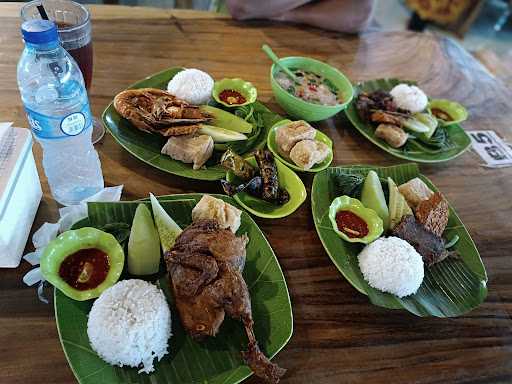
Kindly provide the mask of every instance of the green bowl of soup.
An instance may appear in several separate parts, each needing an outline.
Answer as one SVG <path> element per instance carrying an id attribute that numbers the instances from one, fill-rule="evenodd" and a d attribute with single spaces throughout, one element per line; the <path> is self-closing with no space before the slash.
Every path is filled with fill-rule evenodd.
<path id="1" fill-rule="evenodd" d="M 310 121 L 320 121 L 331 117 L 345 109 L 353 98 L 354 91 L 351 82 L 342 72 L 327 64 L 317 60 L 305 57 L 284 57 L 279 62 L 293 71 L 301 80 L 301 85 L 296 85 L 281 71 L 279 67 L 273 64 L 270 71 L 271 85 L 276 101 L 292 118 Z"/>

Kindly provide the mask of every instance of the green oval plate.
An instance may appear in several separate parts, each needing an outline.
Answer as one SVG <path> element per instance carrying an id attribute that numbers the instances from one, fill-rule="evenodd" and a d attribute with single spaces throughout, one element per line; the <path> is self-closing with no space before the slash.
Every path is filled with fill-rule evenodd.
<path id="1" fill-rule="evenodd" d="M 447 161 L 456 158 L 470 148 L 471 142 L 469 137 L 461 126 L 457 124 L 446 126 L 444 128 L 449 139 L 452 144 L 451 147 L 438 153 L 433 153 L 417 150 L 411 150 L 407 151 L 399 148 L 397 149 L 390 146 L 383 140 L 376 137 L 374 133 L 375 129 L 372 125 L 361 120 L 355 107 L 355 102 L 357 98 L 357 94 L 362 91 L 370 92 L 380 89 L 385 91 L 389 91 L 396 85 L 402 83 L 414 84 L 414 82 L 395 79 L 379 79 L 372 80 L 358 84 L 355 88 L 356 93 L 353 100 L 345 111 L 346 115 L 356 129 L 371 142 L 390 154 L 399 158 L 422 163 L 438 163 Z"/>
<path id="2" fill-rule="evenodd" d="M 235 201 L 248 211 L 256 216 L 264 218 L 280 218 L 285 217 L 291 214 L 300 207 L 307 197 L 307 193 L 304 185 L 302 181 L 295 172 L 286 166 L 277 159 L 275 159 L 277 167 L 279 184 L 281 188 L 287 189 L 291 199 L 285 204 L 281 205 L 275 205 L 250 195 L 244 192 L 238 193 L 234 196 Z M 235 183 L 242 183 L 231 170 L 226 173 L 227 181 Z M 246 159 L 250 164 L 256 167 L 257 165 L 255 158 L 252 156 Z"/>
<path id="3" fill-rule="evenodd" d="M 111 102 L 103 112 L 102 119 L 106 128 L 118 143 L 131 154 L 146 163 L 165 172 L 189 178 L 203 180 L 218 180 L 224 178 L 226 171 L 217 161 L 216 156 L 219 152 L 214 152 L 214 156 L 206 164 L 206 169 L 193 170 L 191 165 L 180 162 L 160 153 L 161 149 L 167 140 L 159 135 L 143 132 L 133 127 L 131 123 L 119 115 Z M 257 101 L 251 105 L 254 109 L 254 113 L 259 115 L 259 119 L 262 123 L 261 129 L 255 131 L 258 137 L 250 137 L 251 147 L 246 153 L 265 146 L 268 132 L 277 121 L 282 120 L 281 116 L 269 110 L 265 105 Z M 168 81 L 184 68 L 174 67 L 152 75 L 129 86 L 128 89 L 149 87 L 162 89 L 166 89 Z"/>
<path id="4" fill-rule="evenodd" d="M 363 249 L 363 245 L 344 241 L 334 232 L 329 217 L 329 207 L 332 200 L 342 194 L 338 186 L 346 184 L 347 175 L 359 174 L 365 177 L 370 170 L 374 170 L 382 178 L 390 177 L 399 185 L 417 177 L 423 180 L 434 192 L 438 190 L 427 178 L 420 174 L 417 164 L 410 163 L 389 167 L 359 166 L 331 167 L 315 175 L 311 195 L 312 212 L 316 230 L 327 253 L 337 268 L 354 288 L 368 296 L 371 303 L 384 308 L 406 310 L 418 316 L 451 317 L 459 316 L 479 306 L 484 300 L 487 294 L 487 274 L 477 249 L 467 230 L 451 205 L 449 207 L 449 221 L 444 233 L 445 238 L 450 239 L 458 234 L 459 240 L 451 250 L 457 251 L 459 258 L 448 258 L 439 263 L 425 269 L 425 276 L 422 284 L 416 294 L 402 298 L 374 289 L 365 281 L 359 268 L 357 255 Z"/>
<path id="5" fill-rule="evenodd" d="M 251 376 L 252 372 L 244 363 L 240 352 L 246 348 L 247 340 L 241 322 L 226 317 L 218 335 L 202 342 L 194 341 L 183 329 L 174 301 L 168 278 L 164 275 L 157 282 L 168 299 L 172 315 L 172 336 L 169 342 L 169 353 L 155 364 L 155 371 L 149 374 L 139 374 L 135 368 L 113 366 L 103 361 L 91 348 L 87 334 L 87 317 L 92 305 L 92 300 L 80 302 L 70 299 L 55 288 L 54 294 L 55 316 L 60 339 L 65 356 L 79 384 L 165 384 L 169 383 L 192 384 L 204 383 L 213 384 L 236 384 Z M 242 212 L 239 234 L 245 233 L 251 238 L 247 246 L 246 263 L 243 275 L 250 291 L 255 334 L 262 351 L 271 359 L 288 343 L 293 331 L 293 319 L 290 298 L 285 279 L 276 256 L 264 235 L 249 214 Z M 139 201 L 109 203 L 88 203 L 88 217 L 76 224 L 74 228 L 86 226 L 102 227 L 110 223 L 122 223 L 131 224 Z M 203 194 L 182 194 L 158 197 L 163 207 L 182 228 L 191 223 L 191 210 Z M 233 199 L 227 196 L 213 195 L 235 205 Z"/>
<path id="6" fill-rule="evenodd" d="M 288 167 L 300 172 L 308 172 L 315 173 L 325 169 L 332 163 L 333 157 L 333 143 L 331 139 L 321 131 L 316 130 L 316 134 L 315 139 L 329 146 L 330 150 L 330 153 L 324 161 L 315 165 L 311 169 L 306 170 L 298 166 L 293 162 L 288 160 L 281 156 L 277 148 L 276 140 L 275 138 L 276 134 L 276 130 L 281 126 L 292 121 L 290 120 L 282 120 L 274 125 L 270 130 L 267 139 L 267 146 L 274 155 L 277 158 Z"/>

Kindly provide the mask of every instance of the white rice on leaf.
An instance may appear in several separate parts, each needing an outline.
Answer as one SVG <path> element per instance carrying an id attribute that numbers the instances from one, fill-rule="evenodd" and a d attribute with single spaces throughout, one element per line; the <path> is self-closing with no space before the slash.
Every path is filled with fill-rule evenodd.
<path id="1" fill-rule="evenodd" d="M 213 78 L 207 73 L 197 69 L 186 69 L 179 72 L 168 82 L 167 91 L 178 98 L 186 101 L 191 104 L 197 105 L 206 104 L 210 101 L 214 83 Z"/>
<path id="2" fill-rule="evenodd" d="M 419 88 L 417 86 L 405 84 L 399 84 L 394 87 L 390 92 L 394 102 L 399 108 L 407 110 L 413 113 L 420 112 L 424 111 L 427 107 L 428 103 L 428 99 L 425 93 Z"/>
<path id="3" fill-rule="evenodd" d="M 143 367 L 138 371 L 148 373 L 154 370 L 153 362 L 155 358 L 159 361 L 168 351 L 168 340 L 171 335 L 171 314 L 165 296 L 161 290 L 154 285 L 143 280 L 133 279 L 120 281 L 103 292 L 99 298 L 95 301 L 89 314 L 87 332 L 91 346 L 96 353 L 109 364 L 120 366 Z"/>
<path id="4" fill-rule="evenodd" d="M 359 266 L 363 276 L 370 286 L 381 291 L 393 294 L 401 298 L 416 293 L 422 282 L 424 277 L 424 264 L 421 255 L 407 242 L 397 237 L 390 237 L 386 238 L 382 237 L 369 244 L 362 250 L 358 256 Z"/>

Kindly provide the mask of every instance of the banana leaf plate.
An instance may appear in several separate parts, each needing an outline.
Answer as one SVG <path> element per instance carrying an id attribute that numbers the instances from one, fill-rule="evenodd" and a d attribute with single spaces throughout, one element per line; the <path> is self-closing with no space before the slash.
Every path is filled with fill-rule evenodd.
<path id="1" fill-rule="evenodd" d="M 138 374 L 136 368 L 118 367 L 107 364 L 91 349 L 87 334 L 87 317 L 93 301 L 80 302 L 72 300 L 56 289 L 54 295 L 55 314 L 60 340 L 67 359 L 74 374 L 80 384 L 120 384 L 137 383 L 152 384 L 175 383 L 191 383 L 228 384 L 238 383 L 251 375 L 251 371 L 243 362 L 240 353 L 247 345 L 246 337 L 240 322 L 226 318 L 217 336 L 201 343 L 192 340 L 185 332 L 181 325 L 173 300 L 167 277 L 161 277 L 157 282 L 167 296 L 172 312 L 172 336 L 169 341 L 169 354 L 155 364 L 155 371 L 150 374 Z M 270 357 L 275 356 L 286 344 L 292 335 L 293 321 L 290 299 L 285 279 L 275 254 L 261 231 L 249 215 L 243 211 L 240 229 L 237 234 L 247 233 L 250 239 L 247 249 L 247 257 L 244 276 L 250 291 L 256 337 L 263 352 Z M 138 202 L 121 202 L 117 203 L 88 203 L 88 217 L 75 225 L 75 228 L 86 226 L 102 228 L 105 224 L 118 223 L 131 224 Z M 191 211 L 202 194 L 184 194 L 159 197 L 160 203 L 182 228 L 191 223 Z M 217 195 L 233 205 L 237 205 L 230 197 Z"/>
<path id="2" fill-rule="evenodd" d="M 456 258 L 450 257 L 430 267 L 425 267 L 425 276 L 422 284 L 416 294 L 402 298 L 376 290 L 368 285 L 360 272 L 357 256 L 362 249 L 363 245 L 343 241 L 334 231 L 329 220 L 328 211 L 332 200 L 341 195 L 341 187 L 347 180 L 347 175 L 353 174 L 366 175 L 369 170 L 375 170 L 380 177 L 391 177 L 398 185 L 416 177 L 420 178 L 434 191 L 438 191 L 427 178 L 420 174 L 416 164 L 404 164 L 390 167 L 352 166 L 329 168 L 315 175 L 312 188 L 312 210 L 315 226 L 322 243 L 331 260 L 348 281 L 360 292 L 368 296 L 373 304 L 385 308 L 406 310 L 418 316 L 455 317 L 470 311 L 480 305 L 487 295 L 487 275 L 483 263 L 472 239 L 454 209 L 450 205 L 449 221 L 443 237 L 450 239 L 458 234 L 459 240 L 451 250 L 455 250 L 459 256 Z"/>
<path id="3" fill-rule="evenodd" d="M 103 112 L 102 119 L 106 128 L 120 145 L 131 154 L 146 163 L 163 171 L 184 177 L 203 180 L 218 180 L 224 178 L 226 170 L 218 164 L 221 153 L 220 151 L 214 151 L 214 155 L 206 164 L 204 169 L 193 170 L 191 165 L 173 159 L 160 153 L 161 149 L 167 140 L 159 135 L 143 132 L 134 127 L 130 122 L 119 115 L 111 102 Z M 281 116 L 269 110 L 265 105 L 257 101 L 249 106 L 244 107 L 240 111 L 248 111 L 246 115 L 240 116 L 255 121 L 255 126 L 247 141 L 234 143 L 231 145 L 236 152 L 242 155 L 265 146 L 268 132 L 277 121 L 282 120 Z M 131 89 L 149 87 L 153 88 L 166 89 L 168 81 L 184 68 L 174 67 L 152 75 L 127 87 Z M 217 149 L 226 149 L 226 145 L 216 145 Z"/>
<path id="4" fill-rule="evenodd" d="M 456 158 L 467 150 L 471 144 L 471 140 L 462 127 L 458 124 L 454 124 L 447 126 L 440 126 L 436 129 L 443 129 L 445 138 L 443 145 L 434 147 L 426 145 L 419 140 L 409 140 L 402 148 L 394 148 L 390 146 L 383 140 L 376 137 L 374 133 L 375 129 L 372 125 L 362 120 L 358 114 L 355 105 L 357 99 L 357 95 L 361 92 L 370 92 L 378 90 L 389 91 L 396 85 L 402 83 L 415 84 L 414 82 L 395 79 L 378 79 L 360 83 L 354 87 L 356 95 L 348 107 L 345 111 L 346 115 L 356 129 L 371 142 L 390 154 L 396 157 L 416 162 L 427 163 L 438 163 L 447 161 Z"/>

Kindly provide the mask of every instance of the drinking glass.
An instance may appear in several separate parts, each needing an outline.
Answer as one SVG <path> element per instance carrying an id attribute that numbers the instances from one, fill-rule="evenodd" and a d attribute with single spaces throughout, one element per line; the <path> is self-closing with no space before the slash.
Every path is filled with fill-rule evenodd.
<path id="1" fill-rule="evenodd" d="M 87 91 L 89 92 L 91 84 L 93 71 L 93 55 L 90 13 L 84 6 L 76 2 L 69 0 L 36 0 L 26 3 L 21 10 L 21 16 L 24 21 L 31 19 L 39 19 L 43 17 L 40 10 L 42 6 L 48 18 L 56 23 L 61 43 L 63 47 L 76 61 L 83 75 Z M 105 129 L 98 119 L 93 118 L 93 127 L 92 140 L 93 144 L 99 141 L 105 133 Z"/>

